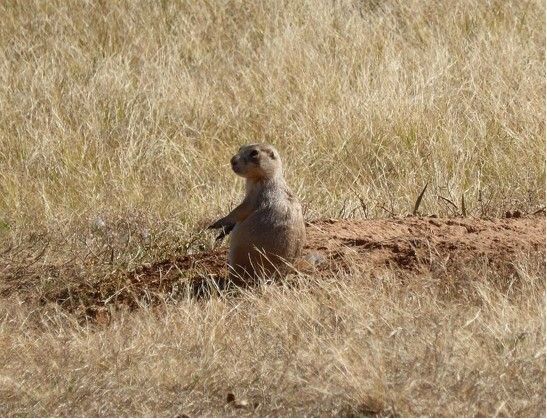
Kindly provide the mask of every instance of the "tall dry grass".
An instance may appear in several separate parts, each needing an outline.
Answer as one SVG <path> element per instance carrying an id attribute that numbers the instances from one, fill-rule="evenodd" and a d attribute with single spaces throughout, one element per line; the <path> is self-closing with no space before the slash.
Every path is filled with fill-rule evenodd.
<path id="1" fill-rule="evenodd" d="M 270 1 L 231 0 L 151 1 L 7 1 L 0 4 L 0 415 L 422 415 L 545 415 L 545 261 L 523 258 L 515 277 L 480 267 L 452 280 L 394 272 L 373 280 L 357 270 L 351 274 L 332 273 L 332 279 L 299 277 L 296 285 L 266 285 L 233 298 L 223 296 L 114 314 L 110 325 L 83 324 L 54 305 L 31 305 L 5 293 L 1 273 L 22 266 L 21 287 L 40 296 L 56 281 L 86 281 L 168 255 L 208 248 L 212 240 L 199 229 L 239 200 L 243 185 L 230 172 L 227 161 L 240 144 L 268 140 L 281 150 L 290 184 L 305 204 L 306 217 L 380 217 L 411 212 L 419 192 L 428 185 L 419 211 L 443 215 L 460 214 L 462 195 L 468 215 L 497 217 L 509 209 L 529 213 L 545 205 L 545 7 L 542 1 L 467 0 L 445 1 L 392 0 Z M 61 267 L 62 276 L 51 275 L 48 265 Z M 237 403 L 224 402 L 231 391 Z"/>
<path id="2" fill-rule="evenodd" d="M 200 220 L 213 218 L 240 197 L 240 186 L 226 163 L 239 144 L 267 140 L 282 149 L 290 182 L 306 204 L 307 216 L 385 216 L 409 212 L 426 181 L 430 184 L 421 207 L 425 213 L 451 214 L 455 209 L 438 195 L 459 205 L 463 193 L 469 214 L 496 216 L 508 209 L 535 210 L 544 202 L 545 154 L 544 6 L 542 1 L 462 0 L 447 2 L 423 1 L 202 1 L 183 2 L 77 1 L 3 1 L 0 8 L 0 217 L 4 230 L 14 231 L 37 225 L 66 231 L 78 222 L 103 214 L 138 212 L 148 219 L 161 220 L 184 232 L 195 227 Z"/>

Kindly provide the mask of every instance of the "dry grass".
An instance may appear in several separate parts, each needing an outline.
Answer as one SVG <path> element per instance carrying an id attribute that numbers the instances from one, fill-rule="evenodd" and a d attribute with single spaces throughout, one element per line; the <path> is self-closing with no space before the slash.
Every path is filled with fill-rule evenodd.
<path id="1" fill-rule="evenodd" d="M 506 276 L 462 274 L 461 278 L 443 279 L 427 276 L 417 277 L 398 272 L 377 278 L 339 275 L 333 280 L 302 278 L 291 286 L 263 286 L 230 298 L 215 297 L 203 302 L 192 300 L 131 313 L 116 313 L 110 326 L 79 325 L 50 306 L 48 316 L 14 304 L 0 307 L 0 359 L 3 366 L 0 387 L 2 399 L 1 415 L 138 416 L 222 415 L 265 416 L 321 415 L 484 416 L 543 416 L 545 412 L 545 337 L 543 260 L 523 264 L 513 280 L 518 285 L 503 293 L 493 284 L 510 281 Z M 225 401 L 229 392 L 249 402 L 248 407 L 238 409 Z"/>
<path id="2" fill-rule="evenodd" d="M 540 0 L 523 2 L 460 0 L 453 2 L 396 1 L 336 1 L 258 2 L 233 0 L 219 3 L 203 1 L 179 2 L 3 2 L 0 6 L 0 150 L 0 218 L 11 230 L 39 225 L 67 231 L 73 222 L 106 213 L 141 213 L 146 217 L 192 228 L 203 218 L 211 219 L 239 198 L 240 190 L 226 163 L 239 144 L 254 141 L 272 141 L 286 157 L 290 182 L 307 205 L 309 217 L 362 215 L 359 197 L 367 204 L 368 217 L 408 213 L 426 181 L 431 182 L 421 208 L 427 213 L 451 214 L 452 207 L 436 195 L 458 202 L 464 193 L 470 214 L 498 215 L 509 209 L 534 210 L 544 202 L 544 6 Z"/>
<path id="3" fill-rule="evenodd" d="M 545 261 L 524 257 L 517 277 L 479 267 L 463 275 L 464 288 L 432 276 L 412 276 L 397 271 L 376 280 L 356 271 L 350 276 L 332 272 L 332 280 L 304 277 L 298 287 L 265 286 L 232 298 L 222 297 L 147 308 L 131 313 L 117 312 L 109 326 L 84 325 L 56 306 L 17 303 L 15 294 L 3 294 L 2 274 L 22 266 L 21 286 L 41 294 L 57 282 L 87 282 L 164 256 L 210 248 L 212 239 L 198 229 L 239 200 L 242 184 L 229 173 L 228 158 L 241 143 L 267 141 L 276 145 L 284 155 L 289 182 L 305 204 L 307 217 L 379 217 L 410 213 L 425 184 L 430 182 L 419 208 L 422 213 L 452 215 L 461 213 L 461 197 L 470 216 L 499 216 L 509 209 L 530 213 L 545 205 L 545 7 L 543 1 L 463 0 L 437 2 L 412 0 L 248 1 L 5 1 L 0 2 L 0 329 L 0 415 L 369 415 L 545 415 Z M 228 391 L 259 405 L 237 410 L 224 402 Z M 50 275 L 49 265 L 62 266 L 58 276 Z"/>

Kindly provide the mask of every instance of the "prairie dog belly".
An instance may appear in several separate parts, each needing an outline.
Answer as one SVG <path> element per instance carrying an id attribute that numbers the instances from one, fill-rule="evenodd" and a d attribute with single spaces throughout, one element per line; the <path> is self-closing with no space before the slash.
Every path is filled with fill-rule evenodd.
<path id="1" fill-rule="evenodd" d="M 301 253 L 305 239 L 305 228 L 300 208 L 279 212 L 268 210 L 258 210 L 242 222 L 237 224 L 232 232 L 228 261 L 231 269 L 240 275 L 268 274 L 284 270 L 287 263 L 291 263 Z"/>

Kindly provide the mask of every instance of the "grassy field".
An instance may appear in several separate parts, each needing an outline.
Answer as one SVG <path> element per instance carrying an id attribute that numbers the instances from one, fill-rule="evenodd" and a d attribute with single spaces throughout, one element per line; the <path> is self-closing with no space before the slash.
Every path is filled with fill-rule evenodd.
<path id="1" fill-rule="evenodd" d="M 545 206 L 545 7 L 543 1 L 469 0 L 441 1 L 410 0 L 186 1 L 5 1 L 0 2 L 0 401 L 0 415 L 155 415 L 460 415 L 544 416 L 545 412 L 545 265 L 542 255 L 520 256 L 512 273 L 494 271 L 486 264 L 465 270 L 467 287 L 455 289 L 445 277 L 394 270 L 374 278 L 359 269 L 319 278 L 309 274 L 295 279 L 297 286 L 264 285 L 231 298 L 223 295 L 200 301 L 190 298 L 131 311 L 115 311 L 108 325 L 89 324 L 45 298 L 52 289 L 87 283 L 174 255 L 212 249 L 214 237 L 201 229 L 240 200 L 243 184 L 230 171 L 228 160 L 242 143 L 271 142 L 282 152 L 289 184 L 303 202 L 306 218 L 374 218 L 407 215 L 427 183 L 419 212 L 441 216 L 501 217 L 509 210 L 531 215 Z M 234 393 L 237 402 L 226 403 L 227 393 Z"/>

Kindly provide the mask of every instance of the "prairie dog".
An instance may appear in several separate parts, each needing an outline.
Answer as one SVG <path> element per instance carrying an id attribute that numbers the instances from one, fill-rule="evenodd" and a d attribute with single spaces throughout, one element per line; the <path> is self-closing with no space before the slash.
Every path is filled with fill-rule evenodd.
<path id="1" fill-rule="evenodd" d="M 281 160 L 278 152 L 273 146 L 266 144 L 243 145 L 231 159 L 232 170 L 238 175 L 246 179 L 246 193 L 243 202 L 227 215 L 214 223 L 208 228 L 223 230 L 219 238 L 231 232 L 231 239 L 228 257 L 230 276 L 235 279 L 242 279 L 281 272 L 301 254 L 305 241 L 305 228 L 301 205 L 288 187 L 283 176 Z"/>

